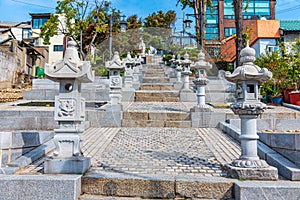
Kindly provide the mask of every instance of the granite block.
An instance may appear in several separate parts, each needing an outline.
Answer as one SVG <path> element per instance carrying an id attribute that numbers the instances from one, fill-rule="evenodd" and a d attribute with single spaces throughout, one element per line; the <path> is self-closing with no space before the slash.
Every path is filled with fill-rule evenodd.
<path id="1" fill-rule="evenodd" d="M 270 145 L 271 147 L 278 148 L 288 148 L 292 150 L 296 149 L 295 148 L 294 139 L 294 134 L 277 133 L 275 134 L 271 134 Z"/>
<path id="2" fill-rule="evenodd" d="M 6 149 L 11 147 L 12 143 L 12 132 L 7 132 L 8 131 L 4 132 L 0 132 L 0 149 Z"/>
<path id="3" fill-rule="evenodd" d="M 282 156 L 276 153 L 277 154 L 267 154 L 267 156 L 266 160 L 268 164 L 277 168 L 280 175 L 290 180 L 297 181 L 299 181 L 300 179 L 300 168 L 293 163 L 288 160 Z"/>
<path id="4" fill-rule="evenodd" d="M 277 182 L 271 181 L 236 181 L 235 184 L 234 188 L 235 192 L 235 199 L 240 200 L 256 199 L 263 200 L 270 200 L 268 199 L 276 200 L 280 200 L 284 199 L 289 200 L 295 200 L 300 199 L 300 183 L 298 182 L 289 182 L 285 181 L 285 182 L 281 181 Z"/>
<path id="5" fill-rule="evenodd" d="M 2 175 L 0 178 L 0 185 L 1 183 L 0 192 L 1 193 L 0 200 L 42 200 L 54 200 L 58 199 L 69 200 L 77 200 L 81 192 L 81 175 L 66 175 L 54 176 L 46 175 L 48 176 L 26 175 Z"/>
<path id="6" fill-rule="evenodd" d="M 12 148 L 19 148 L 32 147 L 36 147 L 48 141 L 53 138 L 54 134 L 53 132 L 39 131 L 16 131 L 12 133 Z"/>
<path id="7" fill-rule="evenodd" d="M 180 179 L 181 178 L 176 178 L 176 193 L 180 196 L 187 197 L 185 198 L 200 199 L 229 199 L 233 198 L 233 182 L 231 182 L 231 180 L 220 178 L 206 178 L 204 177 L 200 179 L 189 179 L 187 180 L 186 178 Z"/>
<path id="8" fill-rule="evenodd" d="M 158 198 L 175 198 L 174 181 L 172 178 L 158 177 L 150 177 L 134 175 L 124 173 L 116 174 L 109 174 L 105 173 L 103 174 L 89 174 L 83 177 L 82 182 L 82 192 L 86 194 L 111 196 L 128 197 Z"/>
<path id="9" fill-rule="evenodd" d="M 70 158 L 49 158 L 45 160 L 44 165 L 44 173 L 47 174 L 82 174 L 86 172 L 90 167 L 91 165 L 91 158 L 87 157 L 74 157 Z"/>

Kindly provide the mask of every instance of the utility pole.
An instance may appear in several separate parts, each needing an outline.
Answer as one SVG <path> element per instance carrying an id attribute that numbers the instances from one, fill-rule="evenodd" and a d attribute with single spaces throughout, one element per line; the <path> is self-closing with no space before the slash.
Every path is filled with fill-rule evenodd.
<path id="1" fill-rule="evenodd" d="M 111 61 L 112 57 L 112 22 L 113 24 L 112 20 L 113 22 L 112 14 L 114 13 L 111 13 L 110 17 L 110 21 L 109 36 L 109 58 Z"/>

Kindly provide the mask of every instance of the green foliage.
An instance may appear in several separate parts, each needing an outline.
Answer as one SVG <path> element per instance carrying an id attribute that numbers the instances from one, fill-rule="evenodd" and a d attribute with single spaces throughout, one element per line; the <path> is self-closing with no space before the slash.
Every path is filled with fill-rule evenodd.
<path id="1" fill-rule="evenodd" d="M 95 0 L 93 4 L 88 0 L 57 0 L 56 13 L 51 15 L 49 20 L 41 28 L 41 32 L 40 37 L 44 39 L 44 44 L 50 44 L 50 38 L 58 34 L 64 34 L 66 37 L 71 38 L 78 43 L 81 47 L 86 45 L 90 45 L 89 43 L 85 44 L 82 44 L 81 36 L 83 35 L 84 30 L 88 29 L 91 23 L 94 23 L 94 28 L 91 32 L 91 35 L 105 32 L 107 25 L 103 22 L 106 20 L 105 16 L 103 12 L 103 2 L 99 0 Z M 91 39 L 89 42 L 93 41 Z"/>
<path id="2" fill-rule="evenodd" d="M 176 18 L 176 14 L 174 10 L 171 10 L 166 13 L 165 13 L 161 10 L 156 13 L 154 13 L 151 15 L 150 15 L 144 19 L 144 26 L 147 27 L 154 27 L 167 28 L 171 28 L 171 25 L 174 25 Z"/>
<path id="3" fill-rule="evenodd" d="M 300 57 L 299 53 L 300 43 L 300 39 L 298 39 L 291 49 L 293 50 L 287 53 L 286 47 L 282 44 L 279 51 L 275 51 L 271 53 L 267 53 L 258 58 L 255 62 L 255 64 L 262 68 L 266 68 L 273 73 L 272 79 L 267 82 L 262 84 L 261 91 L 262 94 L 268 94 L 274 97 L 282 95 L 284 89 L 296 89 L 297 83 L 298 78 L 299 80 L 300 72 Z"/>

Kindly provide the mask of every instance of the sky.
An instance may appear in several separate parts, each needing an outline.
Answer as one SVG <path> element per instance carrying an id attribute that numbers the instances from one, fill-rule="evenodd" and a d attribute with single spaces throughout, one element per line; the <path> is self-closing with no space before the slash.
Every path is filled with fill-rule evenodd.
<path id="1" fill-rule="evenodd" d="M 0 0 L 0 21 L 16 22 L 23 21 L 30 21 L 31 17 L 30 17 L 29 13 L 55 13 L 56 0 Z M 175 25 L 177 29 L 180 29 L 182 25 L 182 20 L 183 12 L 188 13 L 192 13 L 191 9 L 182 11 L 180 6 L 176 7 L 177 0 L 111 0 L 112 6 L 120 10 L 123 15 L 130 16 L 136 13 L 140 17 L 144 18 L 150 15 L 154 12 L 161 10 L 165 12 L 169 10 L 175 10 L 177 15 L 178 20 Z M 276 11 L 276 19 L 282 20 L 287 19 L 300 19 L 300 0 L 277 0 Z"/>

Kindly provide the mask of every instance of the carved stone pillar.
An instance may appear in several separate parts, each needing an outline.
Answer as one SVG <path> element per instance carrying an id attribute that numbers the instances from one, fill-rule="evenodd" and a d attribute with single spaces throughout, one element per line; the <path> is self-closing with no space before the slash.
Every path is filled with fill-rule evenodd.
<path id="1" fill-rule="evenodd" d="M 76 47 L 76 43 L 73 41 L 69 41 L 65 54 L 64 59 L 52 65 L 46 64 L 45 67 L 45 73 L 48 78 L 52 80 L 60 83 L 59 91 L 59 95 L 55 97 L 55 106 L 54 119 L 59 123 L 59 129 L 55 129 L 54 141 L 56 149 L 52 157 L 46 160 L 44 169 L 45 173 L 52 174 L 62 173 L 63 174 L 77 174 L 84 173 L 90 166 L 90 158 L 84 157 L 81 152 L 80 145 L 81 139 L 79 134 L 84 131 L 85 113 L 85 99 L 81 97 L 81 83 L 93 82 L 95 76 L 91 70 L 91 66 L 89 62 L 80 61 Z"/>
<path id="2" fill-rule="evenodd" d="M 205 100 L 205 88 L 209 81 L 206 77 L 206 70 L 208 70 L 212 68 L 212 66 L 210 63 L 205 61 L 205 54 L 201 51 L 198 55 L 198 61 L 195 63 L 191 65 L 191 68 L 196 70 L 195 77 L 193 81 L 196 87 L 197 105 L 194 109 L 194 110 L 209 111 L 210 111 L 209 107 L 206 105 Z"/>
<path id="3" fill-rule="evenodd" d="M 122 87 L 122 78 L 120 75 L 121 72 L 124 71 L 124 67 L 120 58 L 118 52 L 115 52 L 113 57 L 112 60 L 105 63 L 106 67 L 106 68 L 109 72 L 110 86 L 110 95 L 109 93 L 110 99 L 110 103 L 112 106 L 119 105 L 121 104 L 122 96 L 122 91 L 121 93 Z"/>
<path id="4" fill-rule="evenodd" d="M 254 65 L 255 57 L 255 50 L 248 46 L 242 50 L 240 55 L 242 64 L 242 66 L 237 67 L 232 74 L 226 71 L 225 78 L 229 81 L 236 83 L 236 102 L 231 105 L 231 108 L 235 114 L 239 115 L 241 119 L 241 132 L 240 139 L 242 152 L 240 157 L 232 162 L 226 165 L 228 176 L 233 178 L 267 180 L 274 180 L 278 179 L 278 173 L 276 168 L 270 166 L 263 160 L 259 159 L 257 152 L 257 139 L 259 138 L 257 134 L 257 124 L 256 126 L 257 117 L 266 110 L 266 105 L 258 100 L 259 92 L 259 84 L 270 79 L 272 77 L 272 73 L 265 68 L 262 69 L 258 66 Z"/>

